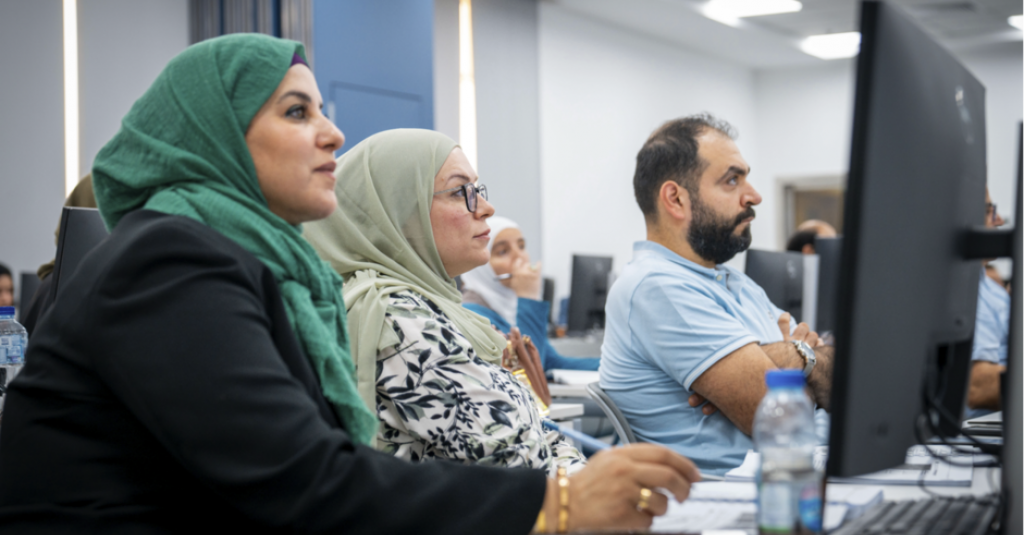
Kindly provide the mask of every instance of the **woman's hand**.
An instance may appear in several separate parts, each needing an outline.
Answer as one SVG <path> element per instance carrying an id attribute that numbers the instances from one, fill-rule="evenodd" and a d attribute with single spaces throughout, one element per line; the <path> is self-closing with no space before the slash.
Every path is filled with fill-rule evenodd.
<path id="1" fill-rule="evenodd" d="M 542 281 L 541 272 L 541 263 L 530 265 L 528 257 L 521 256 L 512 263 L 511 277 L 505 281 L 506 286 L 513 290 L 518 297 L 533 299 L 540 299 L 540 294 Z"/>
<path id="2" fill-rule="evenodd" d="M 700 480 L 699 471 L 690 460 L 664 447 L 652 444 L 635 444 L 603 451 L 590 458 L 587 466 L 569 478 L 568 531 L 599 529 L 641 529 L 650 527 L 654 516 L 659 516 L 667 512 L 668 498 L 662 491 L 672 494 L 680 502 L 687 498 L 692 483 Z M 554 532 L 557 527 L 559 505 L 557 480 L 549 480 L 544 503 L 547 531 Z M 645 509 L 640 509 L 642 488 L 651 490 Z"/>

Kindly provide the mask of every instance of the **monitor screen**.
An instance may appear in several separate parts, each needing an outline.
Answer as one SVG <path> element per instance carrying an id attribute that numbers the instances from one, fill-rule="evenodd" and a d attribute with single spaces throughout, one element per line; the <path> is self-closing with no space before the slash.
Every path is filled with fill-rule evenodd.
<path id="1" fill-rule="evenodd" d="M 827 474 L 849 477 L 903 464 L 908 447 L 935 433 L 957 434 L 966 392 L 981 263 L 965 257 L 961 247 L 963 236 L 984 224 L 986 168 L 985 89 L 957 60 L 893 5 L 866 0 L 861 6 L 861 47 L 858 59 L 850 169 L 844 216 L 844 232 L 835 335 L 836 342 L 829 455 Z"/>
<path id="2" fill-rule="evenodd" d="M 1021 223 L 1024 212 L 1022 201 L 1024 197 L 1024 164 L 1021 153 L 1024 148 L 1024 127 L 1018 126 L 1018 171 L 1012 244 L 1013 276 L 1007 361 L 1004 384 L 1006 388 L 1002 393 L 1004 451 L 1011 453 L 1002 457 L 1002 476 L 1005 504 L 1020 504 L 1024 496 L 1022 470 L 1022 425 L 1024 421 L 1022 393 L 1022 326 L 1024 320 L 1022 313 L 1022 290 L 1018 281 L 1024 281 L 1022 277 L 1024 233 Z M 1011 505 L 1003 508 L 1004 516 L 1003 521 L 1004 533 L 1024 533 L 1024 520 L 1021 507 Z"/>
<path id="3" fill-rule="evenodd" d="M 834 333 L 836 321 L 836 302 L 839 282 L 838 281 L 839 270 L 841 263 L 842 238 L 815 238 L 815 250 L 819 258 L 817 314 L 815 329 L 820 336 L 829 333 Z"/>
<path id="4" fill-rule="evenodd" d="M 751 249 L 746 252 L 745 274 L 760 286 L 774 305 L 790 314 L 794 322 L 806 322 L 814 329 L 814 305 L 817 280 L 807 281 L 809 276 L 816 276 L 817 255 L 807 255 L 797 252 L 777 252 Z"/>
<path id="5" fill-rule="evenodd" d="M 591 330 L 604 328 L 604 321 L 605 317 L 604 308 L 609 286 L 612 264 L 612 257 L 573 255 L 571 287 L 568 310 L 568 320 L 567 330 L 570 335 L 582 335 Z"/>

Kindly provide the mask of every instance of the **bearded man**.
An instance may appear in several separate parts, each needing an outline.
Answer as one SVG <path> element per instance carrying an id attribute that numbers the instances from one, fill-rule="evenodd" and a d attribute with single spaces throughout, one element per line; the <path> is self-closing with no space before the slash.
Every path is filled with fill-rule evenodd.
<path id="1" fill-rule="evenodd" d="M 722 264 L 750 246 L 754 207 L 763 200 L 747 179 L 751 170 L 737 148 L 731 126 L 707 114 L 672 120 L 654 131 L 638 154 L 634 183 L 635 196 L 646 222 L 647 240 L 634 244 L 634 257 L 610 289 L 606 306 L 606 326 L 599 382 L 627 418 L 638 440 L 663 444 L 691 458 L 706 473 L 721 474 L 739 465 L 753 444 L 750 438 L 755 410 L 767 390 L 764 373 L 775 368 L 803 369 L 812 399 L 819 408 L 828 408 L 832 370 L 832 348 L 823 345 L 806 324 L 791 325 L 790 315 L 771 304 L 762 288 L 736 269 Z"/>

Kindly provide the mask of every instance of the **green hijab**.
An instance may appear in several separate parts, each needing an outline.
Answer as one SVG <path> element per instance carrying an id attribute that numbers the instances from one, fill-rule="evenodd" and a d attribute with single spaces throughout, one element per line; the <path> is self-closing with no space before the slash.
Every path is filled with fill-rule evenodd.
<path id="1" fill-rule="evenodd" d="M 351 319 L 352 349 L 356 363 L 359 393 L 365 403 L 375 407 L 376 360 L 379 350 L 400 342 L 392 329 L 385 329 L 385 315 L 390 294 L 412 289 L 437 305 L 456 325 L 483 360 L 498 364 L 507 341 L 485 318 L 461 306 L 461 297 L 454 280 L 447 274 L 435 244 L 429 217 L 435 176 L 457 143 L 444 135 L 430 130 L 399 129 L 382 132 L 364 140 L 338 159 L 336 192 L 340 208 L 327 219 L 305 225 L 305 236 L 319 253 L 345 278 L 344 299 Z"/>
<path id="2" fill-rule="evenodd" d="M 93 182 L 99 209 L 108 227 L 112 230 L 129 211 L 146 209 L 192 218 L 220 232 L 256 256 L 271 270 L 278 284 L 292 328 L 320 380 L 323 393 L 355 440 L 369 444 L 376 434 L 377 418 L 358 398 L 348 343 L 345 308 L 341 296 L 342 279 L 324 262 L 301 236 L 301 230 L 271 212 L 261 191 L 245 137 L 250 122 L 283 79 L 296 55 L 305 55 L 300 43 L 257 34 L 234 34 L 194 44 L 172 60 L 124 118 L 119 132 L 104 146 L 94 161 Z"/>

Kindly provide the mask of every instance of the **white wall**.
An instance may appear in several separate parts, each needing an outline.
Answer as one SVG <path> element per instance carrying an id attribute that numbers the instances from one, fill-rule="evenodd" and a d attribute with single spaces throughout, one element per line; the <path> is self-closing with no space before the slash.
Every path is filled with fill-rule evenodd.
<path id="1" fill-rule="evenodd" d="M 538 90 L 538 0 L 473 0 L 474 47 L 477 96 L 478 160 L 480 181 L 488 186 L 490 198 L 498 215 L 509 217 L 518 223 L 534 257 L 538 256 L 543 249 L 541 200 L 540 117 Z"/>
<path id="2" fill-rule="evenodd" d="M 556 295 L 568 295 L 572 253 L 614 255 L 613 269 L 618 272 L 632 257 L 632 243 L 646 238 L 644 220 L 635 202 L 632 185 L 636 154 L 652 130 L 667 120 L 707 110 L 730 122 L 739 132 L 738 147 L 756 172 L 761 166 L 755 125 L 754 74 L 748 69 L 711 59 L 675 45 L 585 18 L 543 1 L 540 5 L 540 104 L 542 192 L 545 274 L 556 278 Z M 755 236 L 763 231 L 760 215 L 753 228 Z M 765 204 L 773 203 L 770 192 L 765 191 Z"/>
<path id="3" fill-rule="evenodd" d="M 0 1 L 0 71 L 3 77 L 0 83 L 0 218 L 0 261 L 16 272 L 33 271 L 54 255 L 54 232 L 58 224 L 59 210 L 64 198 L 62 22 L 61 3 L 56 1 Z M 17 292 L 19 281 L 16 274 L 15 283 Z"/>
<path id="4" fill-rule="evenodd" d="M 541 208 L 538 83 L 538 29 L 536 0 L 475 0 L 472 4 L 476 84 L 477 89 L 478 169 L 481 183 L 487 185 L 491 203 L 495 205 L 497 214 L 514 220 L 519 224 L 535 261 L 540 257 L 543 240 Z M 434 0 L 434 77 L 435 129 L 459 140 L 458 0 Z"/>
<path id="5" fill-rule="evenodd" d="M 990 193 L 1002 216 L 1010 223 L 1013 217 L 1015 193 L 1016 183 L 1018 144 L 1018 124 L 1024 116 L 1021 109 L 1024 102 L 1024 52 L 1020 42 L 1005 43 L 996 49 L 981 53 L 963 53 L 958 55 L 960 60 L 986 87 L 986 124 L 988 181 Z"/>
<path id="6" fill-rule="evenodd" d="M 758 150 L 762 167 L 754 170 L 754 175 L 774 190 L 777 178 L 822 175 L 844 175 L 848 171 L 855 75 L 854 60 L 824 62 L 818 67 L 764 71 L 756 75 L 755 94 L 757 110 Z M 958 54 L 958 58 L 986 87 L 986 112 L 988 183 L 993 200 L 1007 220 L 1012 219 L 1016 172 L 1017 144 L 1017 123 L 1021 121 L 1024 82 L 1022 49 L 1019 42 L 1006 44 L 980 52 Z M 755 247 L 782 248 L 787 237 L 781 234 L 782 198 L 773 207 L 766 202 L 760 211 L 772 225 L 755 229 Z"/>
<path id="7" fill-rule="evenodd" d="M 434 0 L 434 37 L 433 42 L 434 66 L 434 130 L 457 140 L 459 131 L 459 104 L 458 93 L 459 87 L 458 0 Z"/>
<path id="8" fill-rule="evenodd" d="M 4 72 L 4 82 L 0 86 L 0 167 L 5 173 L 0 179 L 0 210 L 5 224 L 0 227 L 0 260 L 16 271 L 32 271 L 55 256 L 54 235 L 64 198 L 63 51 L 61 2 L 51 1 L 8 1 L 0 3 L 0 72 Z M 170 59 L 188 45 L 187 2 L 175 0 L 82 0 L 78 3 L 81 175 L 89 172 L 95 154 L 118 129 L 122 117 Z"/>
<path id="9" fill-rule="evenodd" d="M 79 0 L 78 5 L 80 94 L 81 110 L 80 116 L 81 146 L 80 174 L 84 176 L 91 171 L 94 157 L 119 129 L 121 120 L 136 100 L 143 94 L 170 60 L 189 45 L 188 2 L 160 0 Z"/>
<path id="10" fill-rule="evenodd" d="M 761 167 L 753 169 L 752 175 L 762 193 L 773 192 L 774 203 L 764 202 L 759 210 L 761 226 L 755 229 L 753 248 L 782 250 L 788 237 L 783 234 L 782 224 L 784 204 L 776 183 L 778 178 L 845 175 L 848 170 L 855 73 L 854 60 L 827 61 L 816 67 L 784 69 L 757 72 L 755 90 L 760 161 Z"/>

